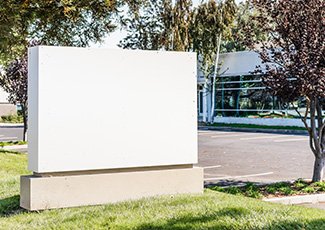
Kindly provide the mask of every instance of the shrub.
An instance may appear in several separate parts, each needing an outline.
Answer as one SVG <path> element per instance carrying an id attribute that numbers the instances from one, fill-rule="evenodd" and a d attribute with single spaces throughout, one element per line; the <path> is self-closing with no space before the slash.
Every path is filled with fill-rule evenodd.
<path id="1" fill-rule="evenodd" d="M 8 115 L 6 116 L 1 116 L 1 122 L 8 123 L 23 123 L 23 117 L 20 115 Z"/>
<path id="2" fill-rule="evenodd" d="M 314 187 L 307 187 L 301 190 L 301 191 L 305 193 L 314 193 L 316 191 Z"/>

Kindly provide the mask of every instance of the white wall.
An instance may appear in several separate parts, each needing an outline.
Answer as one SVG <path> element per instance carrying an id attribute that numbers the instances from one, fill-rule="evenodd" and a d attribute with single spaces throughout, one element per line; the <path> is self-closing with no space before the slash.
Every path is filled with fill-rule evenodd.
<path id="1" fill-rule="evenodd" d="M 8 95 L 0 86 L 0 103 L 8 103 L 7 97 L 8 99 Z"/>
<path id="2" fill-rule="evenodd" d="M 248 75 L 252 75 L 252 73 L 256 68 L 257 64 L 264 68 L 264 64 L 262 63 L 258 53 L 251 51 L 239 51 L 241 52 L 236 52 L 226 53 L 220 54 L 220 62 L 221 66 L 220 73 L 224 76 L 231 76 Z"/>
<path id="3" fill-rule="evenodd" d="M 35 172 L 50 172 L 84 170 L 187 164 L 197 163 L 197 142 L 196 71 L 196 55 L 192 53 L 175 52 L 135 51 L 62 47 L 45 47 L 41 46 L 29 49 L 29 134 L 29 169 Z M 89 106 L 88 111 L 81 114 L 80 110 L 85 104 Z"/>

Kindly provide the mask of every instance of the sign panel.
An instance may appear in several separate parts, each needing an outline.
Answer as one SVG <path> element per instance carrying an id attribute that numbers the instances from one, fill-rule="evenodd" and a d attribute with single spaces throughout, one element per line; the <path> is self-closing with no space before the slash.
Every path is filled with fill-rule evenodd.
<path id="1" fill-rule="evenodd" d="M 29 170 L 40 173 L 122 168 L 190 164 L 197 163 L 197 129 L 196 86 L 196 53 L 119 50 L 65 47 L 56 47 L 40 46 L 29 49 L 29 83 L 28 87 L 29 119 L 28 139 L 29 143 Z"/>

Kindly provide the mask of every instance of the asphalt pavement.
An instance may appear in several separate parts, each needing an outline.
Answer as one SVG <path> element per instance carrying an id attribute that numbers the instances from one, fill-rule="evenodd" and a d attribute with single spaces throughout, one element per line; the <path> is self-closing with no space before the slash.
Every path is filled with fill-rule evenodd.
<path id="1" fill-rule="evenodd" d="M 309 148 L 308 141 L 308 136 L 298 135 L 273 134 L 246 132 L 216 131 L 198 131 L 199 145 L 199 166 L 204 167 L 205 181 L 206 185 L 213 184 L 234 184 L 249 181 L 263 183 L 269 183 L 279 181 L 290 181 L 299 178 L 311 178 L 313 166 L 313 155 Z"/>
<path id="2" fill-rule="evenodd" d="M 22 140 L 23 136 L 23 128 L 21 127 L 0 127 L 0 142 L 7 141 L 15 141 Z"/>

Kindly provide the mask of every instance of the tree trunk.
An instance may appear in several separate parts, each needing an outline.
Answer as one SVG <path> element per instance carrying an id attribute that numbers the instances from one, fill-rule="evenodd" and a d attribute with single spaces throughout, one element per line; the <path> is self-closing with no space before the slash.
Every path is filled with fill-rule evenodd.
<path id="1" fill-rule="evenodd" d="M 220 33 L 218 40 L 218 45 L 215 60 L 214 71 L 212 79 L 212 90 L 211 105 L 211 109 L 210 114 L 209 121 L 211 124 L 214 123 L 215 104 L 216 84 L 216 79 L 218 68 L 220 52 L 220 49 L 222 36 Z"/>
<path id="2" fill-rule="evenodd" d="M 26 139 L 27 135 L 27 115 L 26 106 L 22 106 L 22 110 L 23 122 L 24 125 L 23 130 L 23 141 L 26 141 L 27 137 Z"/>
<path id="3" fill-rule="evenodd" d="M 315 158 L 314 169 L 312 181 L 315 182 L 321 181 L 323 180 L 323 176 L 325 163 L 325 158 L 323 157 L 317 157 Z"/>
<path id="4" fill-rule="evenodd" d="M 24 121 L 23 136 L 23 141 L 26 141 L 27 139 L 27 120 L 25 115 L 23 119 Z"/>

